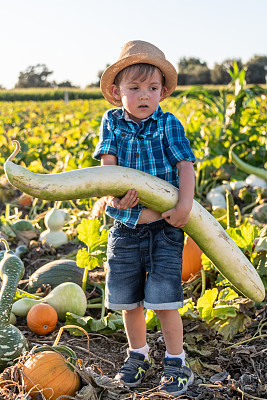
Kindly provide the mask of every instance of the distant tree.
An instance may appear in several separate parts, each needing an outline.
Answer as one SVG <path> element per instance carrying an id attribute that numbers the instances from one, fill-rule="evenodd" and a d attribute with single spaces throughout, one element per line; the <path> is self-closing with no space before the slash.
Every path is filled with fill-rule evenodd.
<path id="1" fill-rule="evenodd" d="M 46 65 L 44 64 L 38 64 L 34 66 L 29 66 L 24 72 L 20 72 L 19 76 L 18 81 L 15 86 L 17 88 L 23 88 L 40 87 L 44 88 L 45 87 L 53 87 L 55 84 L 55 82 L 51 82 L 53 83 L 47 81 L 48 76 L 52 74 L 53 72 L 54 71 L 49 71 Z"/>
<path id="2" fill-rule="evenodd" d="M 227 84 L 231 81 L 231 77 L 228 71 L 232 71 L 235 60 L 239 69 L 239 70 L 243 68 L 243 65 L 241 60 L 240 59 L 234 60 L 236 59 L 226 59 L 220 64 L 216 63 L 214 67 L 211 71 L 211 83 L 216 84 Z"/>
<path id="3" fill-rule="evenodd" d="M 71 82 L 67 80 L 68 81 L 64 81 L 55 85 L 58 87 L 73 88 L 77 88 L 77 86 L 74 86 Z"/>
<path id="4" fill-rule="evenodd" d="M 215 64 L 213 69 L 211 71 L 211 83 L 216 84 L 228 84 L 231 80 L 231 78 L 227 70 L 223 64 Z"/>
<path id="5" fill-rule="evenodd" d="M 4 88 L 0 83 L 0 90 L 5 90 L 5 86 Z"/>
<path id="6" fill-rule="evenodd" d="M 178 64 L 178 85 L 192 85 L 197 84 L 201 85 L 210 83 L 210 71 L 208 67 L 206 62 L 202 62 L 197 58 L 182 58 Z"/>
<path id="7" fill-rule="evenodd" d="M 267 81 L 266 76 L 267 78 L 267 56 L 263 56 L 255 55 L 254 57 L 249 60 L 246 64 L 246 81 L 247 83 L 256 84 L 265 84 Z"/>

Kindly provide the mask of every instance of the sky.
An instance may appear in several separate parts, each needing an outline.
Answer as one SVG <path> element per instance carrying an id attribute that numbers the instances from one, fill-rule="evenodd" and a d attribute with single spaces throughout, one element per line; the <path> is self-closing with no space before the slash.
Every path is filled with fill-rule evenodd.
<path id="1" fill-rule="evenodd" d="M 157 46 L 165 53 L 166 57 L 176 68 L 180 59 L 194 57 L 206 62 L 210 68 L 228 58 L 240 58 L 244 63 L 255 55 L 267 55 L 267 27 L 266 23 L 267 7 L 267 0 L 135 0 L 131 2 L 124 0 L 0 0 L 0 85 L 8 89 L 13 88 L 18 80 L 19 73 L 34 65 L 45 64 L 52 73 L 48 78 L 59 83 L 67 80 L 82 88 L 89 84 L 97 81 L 98 72 L 105 69 L 106 65 L 117 61 L 122 45 L 131 40 L 145 40 Z"/>

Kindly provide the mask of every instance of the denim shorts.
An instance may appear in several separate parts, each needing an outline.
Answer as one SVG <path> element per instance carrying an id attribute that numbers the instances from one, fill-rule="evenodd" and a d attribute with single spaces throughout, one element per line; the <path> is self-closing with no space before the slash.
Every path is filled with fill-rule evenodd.
<path id="1" fill-rule="evenodd" d="M 155 310 L 167 310 L 181 308 L 183 305 L 183 291 L 181 283 L 182 267 L 182 255 L 184 243 L 184 233 L 182 229 L 174 227 L 169 224 L 163 219 L 147 224 L 141 224 L 133 229 L 128 227 L 116 220 L 109 232 L 107 255 L 106 295 L 105 302 L 106 307 L 113 310 L 130 310 L 142 306 L 148 309 Z"/>

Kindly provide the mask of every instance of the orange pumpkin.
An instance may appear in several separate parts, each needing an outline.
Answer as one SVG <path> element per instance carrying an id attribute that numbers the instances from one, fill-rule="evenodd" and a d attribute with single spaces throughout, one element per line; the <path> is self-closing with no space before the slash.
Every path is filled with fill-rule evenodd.
<path id="1" fill-rule="evenodd" d="M 24 193 L 21 196 L 16 199 L 16 203 L 22 206 L 31 206 L 33 201 L 33 197 Z"/>
<path id="2" fill-rule="evenodd" d="M 30 330 L 35 333 L 39 335 L 45 335 L 51 332 L 55 329 L 58 320 L 58 316 L 56 311 L 51 305 L 44 303 L 40 303 L 34 305 L 29 311 L 27 315 L 27 323 Z"/>
<path id="3" fill-rule="evenodd" d="M 202 252 L 198 245 L 196 244 L 190 236 L 186 236 L 184 248 L 183 253 L 183 261 L 182 280 L 185 281 L 189 280 L 190 277 L 194 275 L 200 271 L 202 267 L 202 263 L 201 256 Z"/>
<path id="4" fill-rule="evenodd" d="M 28 359 L 24 363 L 22 367 L 22 373 L 26 390 L 31 396 L 35 400 L 38 392 L 40 391 L 46 399 L 55 400 L 60 396 L 64 395 L 69 396 L 75 396 L 76 391 L 80 389 L 81 384 L 79 376 L 76 372 L 71 370 L 63 356 L 57 352 L 48 350 L 30 354 Z M 67 400 L 67 397 L 62 396 L 60 400 Z"/>

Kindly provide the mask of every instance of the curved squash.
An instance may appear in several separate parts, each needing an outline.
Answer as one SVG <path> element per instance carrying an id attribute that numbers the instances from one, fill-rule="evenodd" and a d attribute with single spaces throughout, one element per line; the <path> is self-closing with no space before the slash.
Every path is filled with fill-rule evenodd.
<path id="1" fill-rule="evenodd" d="M 117 166 L 92 167 L 55 174 L 36 174 L 23 167 L 16 165 L 11 161 L 18 151 L 18 142 L 16 142 L 17 148 L 4 165 L 6 175 L 10 183 L 24 192 L 38 198 L 50 200 L 64 200 L 79 199 L 91 197 L 100 197 L 110 195 L 121 197 L 126 194 L 129 189 L 135 188 L 138 193 L 140 203 L 149 208 L 162 213 L 176 206 L 179 192 L 173 185 L 159 178 L 138 170 Z M 263 283 L 254 267 L 219 223 L 207 210 L 194 200 L 188 223 L 183 229 L 193 239 L 221 273 L 244 295 L 255 301 L 260 302 L 265 298 L 265 291 Z"/>

